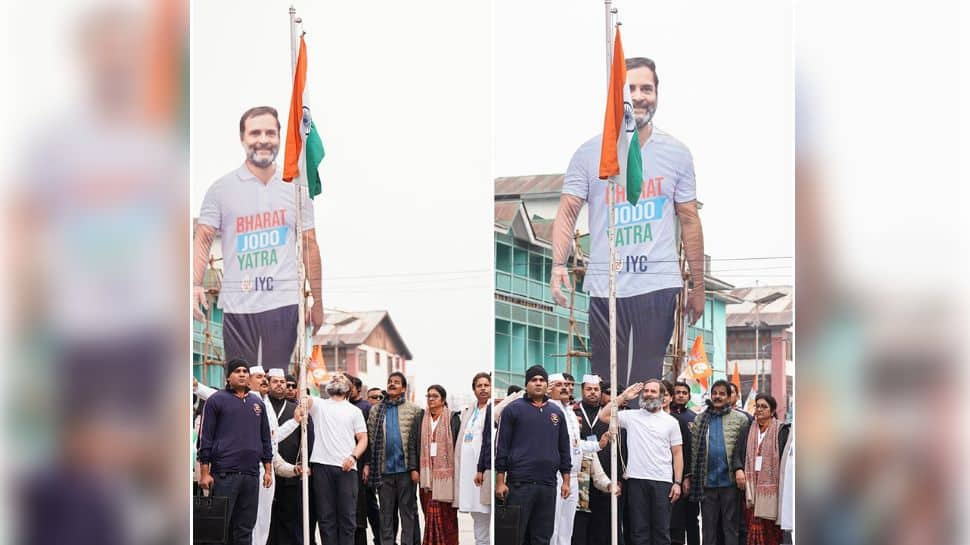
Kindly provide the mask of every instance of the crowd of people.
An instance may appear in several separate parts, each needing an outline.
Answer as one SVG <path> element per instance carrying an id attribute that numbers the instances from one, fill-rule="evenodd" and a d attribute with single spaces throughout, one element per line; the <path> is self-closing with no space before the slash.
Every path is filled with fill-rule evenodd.
<path id="1" fill-rule="evenodd" d="M 360 379 L 345 373 L 332 374 L 319 396 L 299 392 L 297 379 L 277 368 L 266 370 L 237 358 L 226 363 L 226 386 L 219 390 L 194 382 L 197 419 L 197 482 L 202 493 L 228 498 L 228 543 L 236 545 L 303 545 L 302 470 L 300 425 L 306 419 L 311 539 L 329 545 L 367 545 L 368 525 L 375 545 L 459 545 L 458 512 L 471 514 L 476 545 L 490 544 L 492 441 L 492 377 L 484 371 L 473 376 L 474 405 L 455 410 L 449 407 L 446 388 L 434 384 L 426 390 L 424 408 L 408 400 L 408 380 L 400 371 L 389 374 L 385 388 L 365 388 Z M 419 502 L 424 518 L 423 533 L 418 515 Z"/>
<path id="2" fill-rule="evenodd" d="M 581 378 L 582 399 L 573 399 L 575 380 L 570 374 L 550 374 L 539 364 L 526 371 L 524 389 L 510 387 L 507 397 L 494 407 L 497 430 L 495 460 L 495 497 L 511 506 L 518 506 L 518 545 L 602 545 L 610 543 L 613 515 L 611 493 L 617 496 L 618 543 L 634 545 L 663 545 L 672 543 L 697 545 L 776 545 L 789 542 L 792 527 L 793 439 L 789 425 L 777 419 L 777 401 L 767 392 L 756 395 L 753 416 L 740 409 L 738 386 L 721 379 L 711 384 L 703 411 L 688 408 L 692 393 L 688 383 L 651 379 L 616 391 L 594 374 Z M 618 446 L 618 483 L 610 481 L 610 421 L 613 408 L 617 410 Z"/>

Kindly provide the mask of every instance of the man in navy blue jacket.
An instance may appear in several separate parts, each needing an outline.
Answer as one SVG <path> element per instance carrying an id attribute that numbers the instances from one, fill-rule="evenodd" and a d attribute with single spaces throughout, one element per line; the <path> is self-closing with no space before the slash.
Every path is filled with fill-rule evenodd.
<path id="1" fill-rule="evenodd" d="M 546 396 L 548 375 L 543 367 L 536 365 L 526 371 L 526 395 L 512 402 L 504 409 L 499 429 L 495 462 L 496 482 L 495 495 L 508 501 L 508 505 L 520 505 L 519 534 L 518 543 L 529 545 L 548 545 L 553 533 L 556 511 L 556 472 L 562 473 L 563 483 L 559 492 L 563 498 L 568 497 L 570 488 L 571 454 L 564 412 Z"/>
<path id="2" fill-rule="evenodd" d="M 273 480 L 271 435 L 262 400 L 257 396 L 249 395 L 249 364 L 240 358 L 227 362 L 227 387 L 213 394 L 206 402 L 200 429 L 201 438 L 198 459 L 200 466 L 199 487 L 211 491 L 212 496 L 228 497 L 229 529 L 229 543 L 235 545 L 251 545 L 253 528 L 256 522 L 259 487 L 259 463 L 264 465 L 263 486 L 269 488 Z"/>

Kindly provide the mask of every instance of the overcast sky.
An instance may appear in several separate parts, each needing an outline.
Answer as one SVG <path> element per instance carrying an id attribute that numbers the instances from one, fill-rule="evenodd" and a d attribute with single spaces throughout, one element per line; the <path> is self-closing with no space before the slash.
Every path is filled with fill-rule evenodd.
<path id="1" fill-rule="evenodd" d="M 387 309 L 413 354 L 419 389 L 436 382 L 453 391 L 469 390 L 473 373 L 492 368 L 493 322 L 492 264 L 493 256 L 489 63 L 491 52 L 488 3 L 468 3 L 456 10 L 443 10 L 444 5 L 415 2 L 296 2 L 295 6 L 304 21 L 308 51 L 308 102 L 328 153 L 320 168 L 324 193 L 315 200 L 316 230 L 324 264 L 324 305 L 346 311 Z M 244 157 L 238 139 L 238 118 L 248 106 L 273 104 L 285 119 L 291 89 L 288 2 L 247 1 L 192 2 L 191 145 L 192 214 L 196 216 L 206 189 L 217 178 L 240 165 Z"/>
<path id="2" fill-rule="evenodd" d="M 694 157 L 706 252 L 712 256 L 714 275 L 738 286 L 791 283 L 794 247 L 793 125 L 794 113 L 792 9 L 788 2 L 765 0 L 740 2 L 620 1 L 613 2 L 623 23 L 621 28 L 626 56 L 646 56 L 655 60 L 660 83 L 655 124 L 687 144 Z M 564 172 L 576 147 L 602 130 L 606 83 L 604 3 L 599 0 L 534 0 L 527 2 L 499 0 L 495 4 L 494 80 L 495 98 L 495 175 L 508 176 Z M 780 260 L 741 260 L 737 258 L 789 256 Z"/>

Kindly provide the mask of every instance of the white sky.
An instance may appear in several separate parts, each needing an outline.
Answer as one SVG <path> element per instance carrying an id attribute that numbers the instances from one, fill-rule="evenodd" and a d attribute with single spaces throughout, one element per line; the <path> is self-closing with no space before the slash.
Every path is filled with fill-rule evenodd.
<path id="1" fill-rule="evenodd" d="M 294 3 L 307 31 L 309 104 L 328 153 L 320 168 L 324 189 L 315 202 L 317 236 L 323 257 L 325 306 L 349 310 L 387 309 L 414 356 L 421 395 L 428 384 L 439 383 L 451 392 L 470 391 L 470 380 L 476 371 L 491 369 L 493 361 L 493 257 L 489 62 L 491 52 L 488 2 L 469 3 L 458 10 L 443 10 L 443 5 L 408 2 L 299 2 Z M 285 122 L 291 88 L 288 2 L 247 1 L 191 2 L 192 214 L 197 215 L 205 191 L 214 180 L 240 164 L 244 157 L 238 141 L 238 118 L 250 105 L 275 105 Z"/>
<path id="2" fill-rule="evenodd" d="M 620 0 L 613 3 L 623 23 L 621 31 L 626 56 L 646 56 L 655 60 L 660 81 L 655 123 L 685 143 L 694 155 L 706 250 L 713 258 L 714 275 L 738 286 L 792 283 L 793 260 L 717 261 L 726 258 L 794 256 L 793 118 L 794 112 L 792 9 L 789 2 L 770 0 L 739 2 L 702 1 L 698 2 Z M 495 3 L 494 81 L 495 97 L 495 175 L 508 176 L 564 172 L 576 147 L 602 130 L 605 101 L 606 75 L 604 3 L 597 0 L 534 0 L 527 2 L 499 0 Z"/>

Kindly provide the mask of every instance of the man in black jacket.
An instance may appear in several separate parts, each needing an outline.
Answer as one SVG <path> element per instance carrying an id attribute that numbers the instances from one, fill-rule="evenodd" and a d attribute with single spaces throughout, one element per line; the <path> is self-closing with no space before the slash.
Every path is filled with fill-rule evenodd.
<path id="1" fill-rule="evenodd" d="M 272 518 L 267 545 L 302 545 L 302 500 L 301 477 L 284 477 L 277 474 L 277 485 L 273 501 Z M 271 369 L 269 375 L 270 393 L 270 401 L 280 424 L 292 419 L 297 405 L 292 401 L 287 400 L 287 383 L 296 377 L 282 375 L 278 369 Z M 278 453 L 287 463 L 295 465 L 298 474 L 302 472 L 302 465 L 300 456 L 301 448 L 301 433 L 293 433 L 278 444 Z M 312 419 L 308 419 L 308 453 L 312 450 L 314 437 Z M 311 512 L 311 535 L 315 526 L 315 518 Z"/>
<path id="2" fill-rule="evenodd" d="M 575 411 L 580 420 L 580 430 L 582 439 L 598 441 L 601 449 L 597 454 L 605 473 L 609 476 L 611 459 L 609 441 L 609 424 L 598 420 L 597 415 L 602 405 L 602 381 L 598 375 L 584 375 L 581 382 L 582 399 Z M 573 530 L 572 545 L 605 545 L 610 542 L 611 519 L 611 503 L 610 496 L 590 485 L 589 492 L 588 512 L 577 511 Z M 625 459 L 626 455 L 625 433 L 621 429 L 620 441 L 619 460 Z M 622 525 L 624 496 L 618 498 L 619 519 Z M 622 527 L 618 535 L 620 545 L 624 544 Z M 623 484 L 622 469 L 618 469 L 618 480 Z"/>

